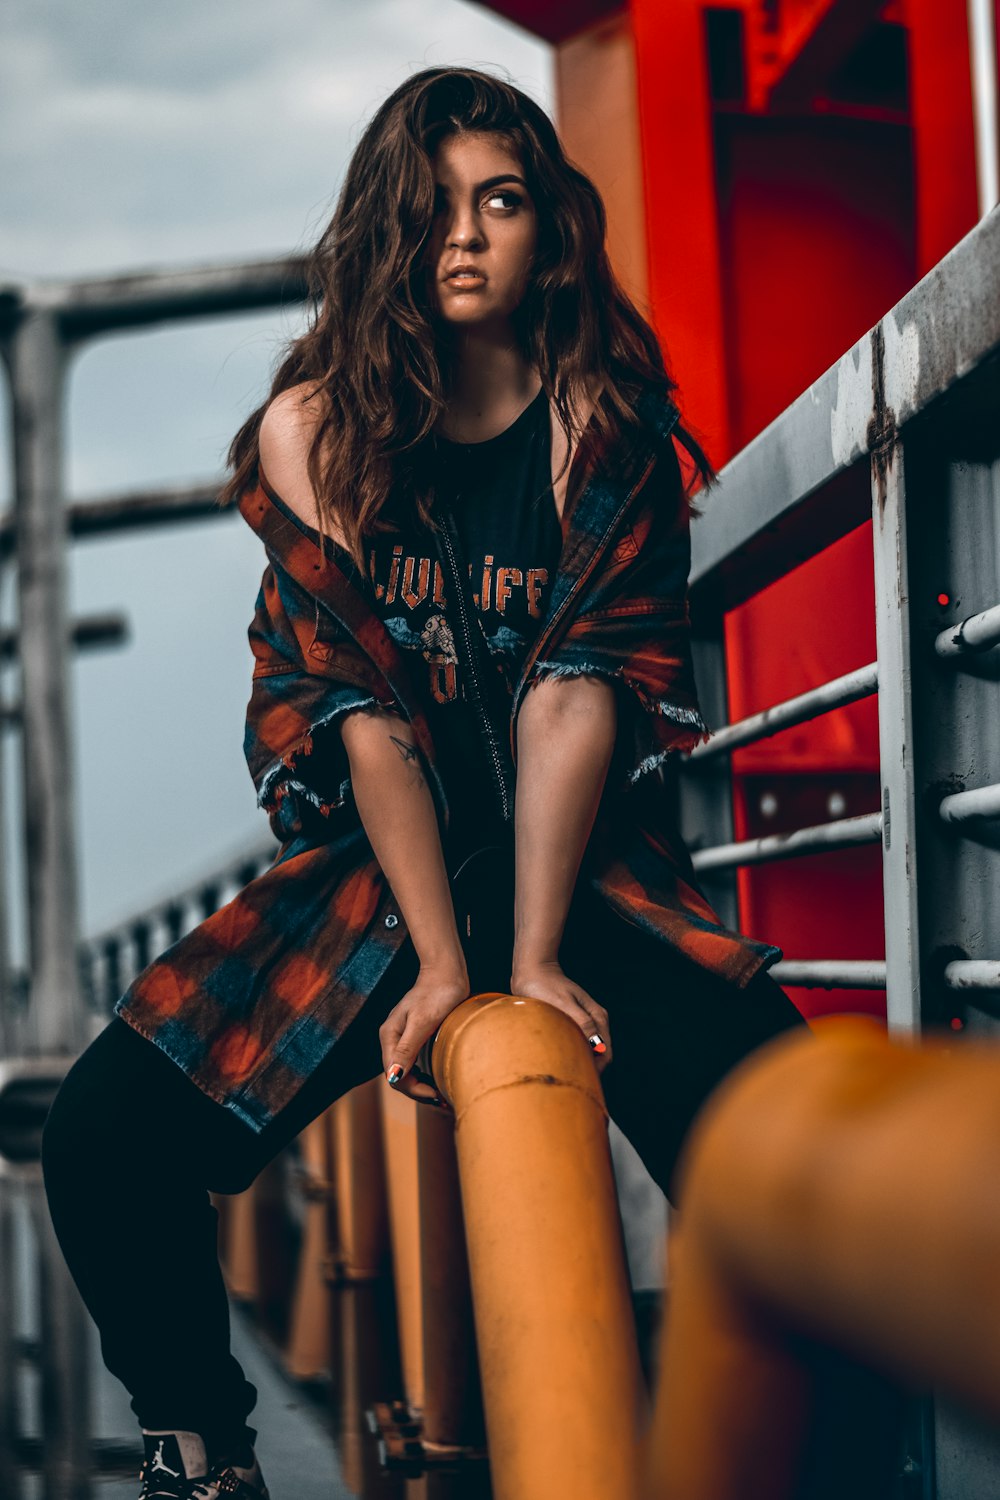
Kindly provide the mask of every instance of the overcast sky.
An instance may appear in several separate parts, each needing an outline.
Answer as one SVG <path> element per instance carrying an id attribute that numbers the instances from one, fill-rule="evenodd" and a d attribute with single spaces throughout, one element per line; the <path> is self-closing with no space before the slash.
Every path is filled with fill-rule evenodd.
<path id="1" fill-rule="evenodd" d="M 464 0 L 287 0 L 280 10 L 260 0 L 169 0 L 146 7 L 124 0 L 3 0 L 0 37 L 0 282 L 243 259 L 305 250 L 328 221 L 350 152 L 373 109 L 408 74 L 428 64 L 460 62 L 501 70 L 551 110 L 550 49 Z M 260 543 L 238 516 L 133 537 L 73 544 L 70 569 L 72 614 L 120 610 L 129 621 L 129 645 L 87 654 L 73 664 L 73 693 L 83 929 L 90 932 L 193 880 L 257 836 L 268 836 L 242 756 L 243 720 L 250 682 L 249 623 L 264 561 Z M 220 476 L 230 436 L 263 396 L 283 343 L 300 328 L 297 313 L 186 324 L 99 341 L 74 359 L 67 390 L 66 486 L 72 497 Z M 8 830 L 16 819 L 15 739 L 9 735 L 4 765 Z M 9 422 L 0 439 L 2 503 L 10 500 Z M 13 937 L 19 953 L 22 915 L 15 904 Z M 12 621 L 9 588 L 0 602 L 5 624 Z"/>

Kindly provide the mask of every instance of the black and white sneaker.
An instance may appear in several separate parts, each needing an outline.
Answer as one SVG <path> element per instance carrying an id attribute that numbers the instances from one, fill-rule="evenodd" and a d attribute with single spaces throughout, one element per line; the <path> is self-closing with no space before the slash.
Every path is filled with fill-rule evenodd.
<path id="1" fill-rule="evenodd" d="M 205 1482 L 208 1476 L 208 1464 L 204 1442 L 198 1433 L 186 1431 L 151 1431 L 143 1429 L 145 1455 L 139 1476 L 142 1482 L 139 1500 L 158 1500 L 162 1497 L 168 1497 L 172 1500 L 191 1500 L 194 1484 Z"/>
<path id="2" fill-rule="evenodd" d="M 145 1457 L 140 1473 L 142 1487 L 138 1500 L 217 1500 L 223 1496 L 232 1496 L 239 1500 L 269 1500 L 268 1491 L 255 1456 L 249 1451 L 250 1464 L 245 1467 L 233 1462 L 217 1462 L 209 1466 L 203 1440 L 199 1434 L 187 1431 L 156 1432 L 143 1429 Z"/>

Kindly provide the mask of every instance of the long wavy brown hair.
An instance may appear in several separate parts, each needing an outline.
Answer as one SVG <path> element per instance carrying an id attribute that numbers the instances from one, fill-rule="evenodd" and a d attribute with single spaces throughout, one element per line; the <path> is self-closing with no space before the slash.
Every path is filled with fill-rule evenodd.
<path id="1" fill-rule="evenodd" d="M 218 496 L 221 506 L 233 502 L 258 475 L 258 432 L 265 409 L 277 394 L 303 382 L 315 383 L 309 398 L 322 397 L 307 463 L 323 533 L 335 517 L 358 566 L 364 571 L 364 537 L 384 528 L 390 497 L 432 527 L 430 471 L 434 426 L 447 405 L 446 345 L 435 322 L 423 263 L 436 203 L 433 158 L 440 140 L 457 131 L 496 132 L 519 159 L 539 216 L 537 248 L 526 293 L 513 321 L 524 358 L 535 368 L 570 443 L 579 441 L 583 464 L 613 450 L 614 441 L 636 422 L 635 399 L 650 384 L 669 394 L 675 390 L 655 335 L 615 278 L 605 250 L 606 214 L 593 182 L 567 159 L 549 117 L 529 96 L 506 81 L 473 68 L 433 67 L 410 76 L 378 109 L 353 153 L 333 217 L 306 262 L 313 309 L 310 328 L 288 346 L 267 398 L 237 432 L 227 454 L 232 476 Z M 713 472 L 698 442 L 679 424 L 674 431 L 693 462 L 692 482 L 711 483 Z M 595 386 L 601 394 L 586 425 L 575 414 Z"/>

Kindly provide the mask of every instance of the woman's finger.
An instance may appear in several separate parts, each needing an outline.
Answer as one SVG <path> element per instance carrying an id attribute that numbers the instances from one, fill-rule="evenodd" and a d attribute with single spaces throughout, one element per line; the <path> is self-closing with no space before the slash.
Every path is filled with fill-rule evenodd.
<path id="1" fill-rule="evenodd" d="M 406 1094 L 418 1102 L 446 1106 L 427 1074 L 415 1066 L 417 1056 L 423 1044 L 434 1029 L 433 1023 L 421 1016 L 420 1012 L 401 1003 L 388 1016 L 380 1029 L 380 1036 L 386 1080 L 397 1092 Z"/>
<path id="2" fill-rule="evenodd" d="M 610 1029 L 607 1013 L 585 992 L 580 996 L 575 997 L 579 1013 L 577 1020 L 592 1051 L 600 1071 L 612 1061 L 612 1051 Z"/>
<path id="3" fill-rule="evenodd" d="M 443 1110 L 449 1110 L 450 1107 L 433 1085 L 420 1081 L 412 1073 L 404 1076 L 400 1082 L 393 1086 L 393 1092 L 406 1095 L 417 1103 L 430 1106 Z"/>
<path id="4" fill-rule="evenodd" d="M 391 1010 L 379 1029 L 379 1036 L 382 1053 L 383 1067 L 387 1077 L 393 1064 L 397 1062 L 396 1053 L 402 1036 L 405 1031 L 408 1019 L 408 1008 L 404 999 Z"/>

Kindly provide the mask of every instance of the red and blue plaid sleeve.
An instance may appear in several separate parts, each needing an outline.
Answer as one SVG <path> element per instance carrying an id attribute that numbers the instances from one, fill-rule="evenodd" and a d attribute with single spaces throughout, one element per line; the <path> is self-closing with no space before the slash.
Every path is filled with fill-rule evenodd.
<path id="1" fill-rule="evenodd" d="M 672 441 L 665 444 L 653 470 L 610 543 L 567 630 L 534 665 L 528 685 L 550 676 L 592 674 L 612 679 L 619 688 L 619 734 L 609 779 L 624 777 L 630 784 L 657 767 L 671 754 L 688 749 L 709 736 L 698 703 L 690 650 L 690 621 L 687 598 L 690 546 L 688 514 L 679 491 L 680 471 Z"/>
<path id="2" fill-rule="evenodd" d="M 282 840 L 323 826 L 318 821 L 346 803 L 350 792 L 350 767 L 340 730 L 344 714 L 360 708 L 399 710 L 381 675 L 332 614 L 302 590 L 272 558 L 264 572 L 248 634 L 254 660 L 250 698 L 246 714 L 244 752 L 260 805 L 267 813 L 274 836 Z"/>

